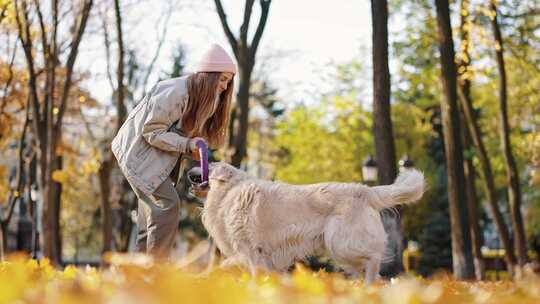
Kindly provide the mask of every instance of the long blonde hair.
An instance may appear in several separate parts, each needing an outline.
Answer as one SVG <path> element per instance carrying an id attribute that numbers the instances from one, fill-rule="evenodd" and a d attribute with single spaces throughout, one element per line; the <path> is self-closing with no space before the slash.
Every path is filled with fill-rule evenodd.
<path id="1" fill-rule="evenodd" d="M 212 148 L 217 148 L 222 146 L 225 140 L 229 117 L 232 95 L 234 84 L 234 78 L 230 80 L 226 90 L 221 93 L 219 97 L 218 105 L 213 113 L 217 87 L 222 72 L 199 72 L 189 76 L 187 85 L 189 98 L 186 109 L 182 118 L 182 130 L 190 137 L 201 137 L 207 140 L 209 144 Z"/>

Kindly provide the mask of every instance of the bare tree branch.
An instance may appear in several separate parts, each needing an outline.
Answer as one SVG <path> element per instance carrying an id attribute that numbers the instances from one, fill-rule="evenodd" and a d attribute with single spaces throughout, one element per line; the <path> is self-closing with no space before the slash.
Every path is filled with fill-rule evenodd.
<path id="1" fill-rule="evenodd" d="M 126 107 L 124 101 L 124 95 L 125 91 L 124 86 L 124 47 L 122 25 L 122 21 L 119 0 L 114 0 L 115 7 L 116 25 L 118 44 L 118 56 L 117 79 L 117 105 L 118 117 L 116 131 L 118 131 L 122 125 L 127 114 Z"/>
<path id="2" fill-rule="evenodd" d="M 97 139 L 96 138 L 93 132 L 90 127 L 90 124 L 86 118 L 86 117 L 83 112 L 82 107 L 79 107 L 79 113 L 82 120 L 85 126 L 85 128 L 91 140 L 93 147 L 96 148 Z"/>
<path id="3" fill-rule="evenodd" d="M 48 40 L 46 36 L 46 32 L 47 32 L 44 21 L 43 16 L 40 5 L 39 0 L 34 0 L 34 5 L 36 6 L 36 10 L 40 27 L 41 39 L 43 51 L 44 62 L 46 62 L 50 53 L 49 45 L 47 44 Z"/>
<path id="4" fill-rule="evenodd" d="M 515 19 L 526 17 L 531 17 L 540 15 L 540 9 L 536 8 L 531 8 L 531 9 L 522 13 L 516 14 L 506 14 L 500 13 L 501 17 Z"/>
<path id="5" fill-rule="evenodd" d="M 111 73 L 110 50 L 110 44 L 107 19 L 109 19 L 108 18 L 106 10 L 102 11 L 102 17 L 103 23 L 102 23 L 104 35 L 105 52 L 106 58 L 106 68 L 107 78 L 112 89 L 114 90 L 115 88 Z"/>
<path id="6" fill-rule="evenodd" d="M 64 39 L 66 40 L 57 41 L 57 54 L 64 54 L 66 51 L 67 50 L 71 48 L 71 45 L 72 41 L 70 40 Z"/>
<path id="7" fill-rule="evenodd" d="M 4 113 L 5 105 L 6 107 L 7 103 L 8 90 L 10 86 L 13 79 L 14 74 L 13 71 L 13 66 L 16 55 L 16 50 L 17 50 L 16 46 L 14 46 L 11 57 L 10 62 L 9 60 L 8 71 L 9 75 L 4 86 L 2 100 L 2 102 L 0 106 L 0 116 Z"/>
<path id="8" fill-rule="evenodd" d="M 53 14 L 53 22 L 52 29 L 51 46 L 52 48 L 49 53 L 51 63 L 52 83 L 51 94 L 54 94 L 55 78 L 55 74 L 56 66 L 58 62 L 58 47 L 57 34 L 59 22 L 58 11 L 58 0 L 54 0 L 51 2 L 51 6 Z"/>
<path id="9" fill-rule="evenodd" d="M 73 39 L 71 51 L 68 57 L 66 67 L 67 71 L 62 94 L 60 102 L 60 106 L 57 117 L 57 120 L 54 127 L 55 129 L 55 134 L 60 134 L 58 133 L 61 128 L 63 117 L 65 111 L 71 83 L 75 61 L 77 57 L 78 53 L 78 48 L 83 35 L 93 3 L 93 0 L 87 0 L 84 4 L 81 15 L 81 18 L 75 35 Z"/>
<path id="10" fill-rule="evenodd" d="M 58 21 L 61 22 L 69 17 L 75 9 L 74 10 L 73 3 L 75 1 L 71 1 L 73 2 L 70 2 L 70 8 L 65 10 L 62 14 L 60 14 Z"/>
<path id="11" fill-rule="evenodd" d="M 38 136 L 44 132 L 39 127 L 39 122 L 41 118 L 39 110 L 39 101 L 37 91 L 36 75 L 33 56 L 32 55 L 32 42 L 30 32 L 30 26 L 28 20 L 28 10 L 24 1 L 22 5 L 22 17 L 19 12 L 18 0 L 14 1 L 16 21 L 19 34 L 18 36 L 23 48 L 28 67 L 29 75 L 29 83 L 31 102 L 33 110 L 33 117 L 32 122 L 34 133 Z M 24 20 L 20 19 L 24 16 Z M 23 28 L 23 21 L 24 23 L 24 31 Z"/>
<path id="12" fill-rule="evenodd" d="M 158 58 L 167 33 L 168 25 L 170 18 L 172 14 L 172 8 L 166 11 L 167 14 L 165 20 L 163 27 L 163 31 L 158 39 L 158 45 L 150 64 L 145 75 L 142 86 L 143 90 L 143 96 L 146 91 L 146 89 L 150 74 L 152 73 L 154 66 Z"/>
<path id="13" fill-rule="evenodd" d="M 269 11 L 270 3 L 271 5 L 271 0 L 260 0 L 261 11 L 261 15 L 253 40 L 251 44 L 250 59 L 254 60 L 255 55 L 265 27 Z"/>
<path id="14" fill-rule="evenodd" d="M 16 185 L 14 189 L 10 189 L 10 195 L 9 200 L 8 210 L 7 214 L 5 218 L 0 218 L 1 225 L 6 226 L 11 219 L 14 209 L 15 205 L 19 198 L 21 194 L 23 185 L 22 180 L 24 157 L 24 144 L 26 136 L 27 128 L 29 124 L 29 111 L 30 113 L 29 104 L 29 97 L 27 103 L 26 115 L 21 136 L 18 147 L 18 159 L 16 175 Z"/>
<path id="15" fill-rule="evenodd" d="M 46 33 L 47 31 L 42 14 L 40 5 L 38 0 L 34 0 L 34 3 L 38 18 L 40 28 L 42 48 L 43 61 L 47 67 L 47 71 L 45 79 L 45 84 L 42 107 L 45 110 L 41 112 L 46 114 L 43 117 L 46 126 L 48 120 L 52 117 L 52 102 L 53 97 L 51 92 L 54 92 L 54 84 L 51 82 L 54 82 L 54 73 L 50 71 L 51 69 L 50 46 L 48 45 L 48 41 Z"/>
<path id="16" fill-rule="evenodd" d="M 220 0 L 214 0 L 216 5 L 217 11 L 223 28 L 227 38 L 236 57 L 238 58 L 238 44 L 236 39 L 231 31 L 229 26 L 227 22 L 227 18 Z"/>
<path id="17" fill-rule="evenodd" d="M 539 74 L 540 72 L 540 66 L 528 60 L 527 56 L 523 55 L 524 54 L 519 54 L 517 50 L 511 45 L 508 48 L 514 57 L 526 63 L 530 66 L 534 68 Z"/>
<path id="18" fill-rule="evenodd" d="M 6 2 L 0 9 L 0 24 L 2 23 L 3 19 L 7 16 L 7 12 L 8 4 L 10 2 Z"/>
<path id="19" fill-rule="evenodd" d="M 247 47 L 248 46 L 247 41 L 247 36 L 249 27 L 250 17 L 251 19 L 252 9 L 254 4 L 254 0 L 246 0 L 244 12 L 244 15 L 243 22 L 240 28 L 240 40 L 243 45 Z"/>

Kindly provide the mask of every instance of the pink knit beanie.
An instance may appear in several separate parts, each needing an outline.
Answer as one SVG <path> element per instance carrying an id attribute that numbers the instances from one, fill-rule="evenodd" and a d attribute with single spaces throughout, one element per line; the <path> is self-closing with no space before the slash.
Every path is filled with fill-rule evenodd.
<path id="1" fill-rule="evenodd" d="M 195 72 L 230 72 L 236 75 L 236 66 L 231 58 L 222 47 L 216 44 L 212 44 L 210 48 L 205 52 L 200 61 L 195 69 Z"/>

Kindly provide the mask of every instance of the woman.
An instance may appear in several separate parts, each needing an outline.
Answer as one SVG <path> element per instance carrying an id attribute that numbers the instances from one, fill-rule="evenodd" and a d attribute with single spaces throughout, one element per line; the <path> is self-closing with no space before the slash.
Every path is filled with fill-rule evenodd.
<path id="1" fill-rule="evenodd" d="M 212 147 L 217 148 L 223 144 L 227 125 L 233 87 L 233 78 L 236 73 L 236 67 L 232 60 L 220 46 L 212 45 L 202 58 L 193 74 L 158 82 L 139 104 L 131 111 L 112 143 L 112 150 L 122 171 L 138 198 L 138 233 L 136 243 L 137 251 L 149 253 L 160 259 L 166 259 L 172 248 L 179 222 L 179 211 L 181 200 L 171 177 L 174 168 L 184 154 L 195 156 L 197 151 L 196 140 L 204 140 Z"/>

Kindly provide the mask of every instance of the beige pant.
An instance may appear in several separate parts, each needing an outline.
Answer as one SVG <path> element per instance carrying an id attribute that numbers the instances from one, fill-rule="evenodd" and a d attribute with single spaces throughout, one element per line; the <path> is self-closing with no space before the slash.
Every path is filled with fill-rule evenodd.
<path id="1" fill-rule="evenodd" d="M 181 200 L 170 178 L 168 178 L 160 185 L 150 197 L 141 192 L 140 190 L 133 187 L 138 199 L 138 232 L 136 242 L 136 250 L 139 252 L 145 252 L 150 254 L 159 259 L 167 259 L 173 247 L 177 232 L 180 218 L 180 208 Z"/>

